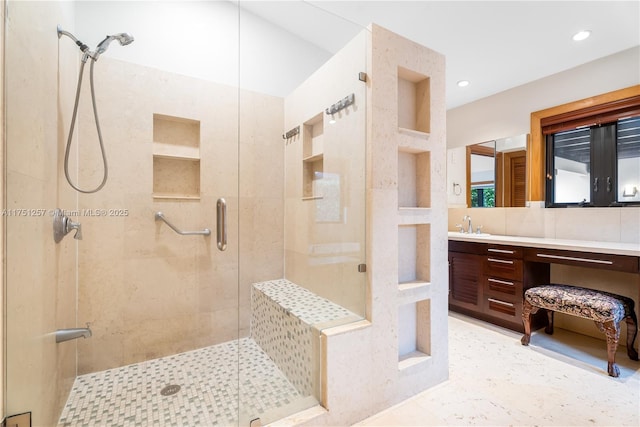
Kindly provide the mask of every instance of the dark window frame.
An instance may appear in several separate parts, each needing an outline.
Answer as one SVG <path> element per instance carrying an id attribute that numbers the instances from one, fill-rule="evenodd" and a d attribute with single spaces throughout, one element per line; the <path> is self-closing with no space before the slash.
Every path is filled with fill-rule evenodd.
<path id="1" fill-rule="evenodd" d="M 640 202 L 634 201 L 622 201 L 618 200 L 617 184 L 619 179 L 618 172 L 618 120 L 629 117 L 630 113 L 635 118 L 640 118 L 640 107 L 631 106 L 626 102 L 626 107 L 620 111 L 612 111 L 607 114 L 600 113 L 596 124 L 593 117 L 583 116 L 576 119 L 576 112 L 566 113 L 564 121 L 558 119 L 563 115 L 555 116 L 545 124 L 543 122 L 543 133 L 545 134 L 546 162 L 545 206 L 550 208 L 577 207 L 611 207 L 640 206 Z M 599 177 L 598 185 L 591 178 L 590 187 L 590 202 L 559 203 L 555 201 L 555 158 L 554 135 L 561 132 L 582 127 L 590 121 L 593 123 L 590 127 L 590 158 L 589 167 L 592 178 Z M 613 135 L 597 135 L 601 133 L 611 133 L 612 130 Z M 611 188 L 610 194 L 606 196 L 607 187 Z M 636 101 L 640 101 L 640 96 L 632 98 Z M 566 121 L 567 116 L 572 116 L 572 120 Z M 604 151 L 602 144 L 608 145 Z"/>

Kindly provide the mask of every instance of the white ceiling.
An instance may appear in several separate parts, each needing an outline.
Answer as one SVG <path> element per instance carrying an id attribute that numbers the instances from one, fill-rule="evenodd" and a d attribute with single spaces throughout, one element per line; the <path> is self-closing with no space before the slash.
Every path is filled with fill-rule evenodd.
<path id="1" fill-rule="evenodd" d="M 371 1 L 248 1 L 240 0 L 240 7 L 333 54 L 364 27 L 372 22 L 446 55 L 447 108 L 453 108 L 473 101 L 632 47 L 640 45 L 640 1 Z M 583 28 L 593 31 L 591 37 L 581 42 L 571 41 L 572 35 Z M 458 88 L 456 82 L 463 79 L 472 82 L 467 88 Z"/>

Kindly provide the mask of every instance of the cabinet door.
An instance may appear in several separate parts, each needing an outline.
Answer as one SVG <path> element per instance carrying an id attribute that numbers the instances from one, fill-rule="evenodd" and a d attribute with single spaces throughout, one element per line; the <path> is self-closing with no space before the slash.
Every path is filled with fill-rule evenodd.
<path id="1" fill-rule="evenodd" d="M 449 302 L 450 306 L 468 309 L 475 311 L 482 311 L 482 293 L 483 261 L 485 257 L 480 255 L 464 253 L 449 252 L 449 266 L 450 270 L 449 281 Z"/>

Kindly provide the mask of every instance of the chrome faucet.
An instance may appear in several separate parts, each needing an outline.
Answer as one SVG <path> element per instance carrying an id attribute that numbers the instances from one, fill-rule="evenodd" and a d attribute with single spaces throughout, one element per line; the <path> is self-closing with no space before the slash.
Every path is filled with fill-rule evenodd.
<path id="1" fill-rule="evenodd" d="M 60 329 L 56 331 L 55 335 L 56 339 L 56 343 L 62 342 L 75 339 L 82 337 L 86 339 L 92 336 L 92 332 L 89 327 L 89 323 L 87 323 L 87 328 L 78 328 Z"/>
<path id="2" fill-rule="evenodd" d="M 467 233 L 471 234 L 473 233 L 473 229 L 472 225 L 471 218 L 469 215 L 465 215 L 463 218 L 463 221 L 468 221 Z"/>

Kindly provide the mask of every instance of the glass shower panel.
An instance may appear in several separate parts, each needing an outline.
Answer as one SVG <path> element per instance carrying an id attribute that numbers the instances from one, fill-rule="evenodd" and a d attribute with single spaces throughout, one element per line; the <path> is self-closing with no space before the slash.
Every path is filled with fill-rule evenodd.
<path id="1" fill-rule="evenodd" d="M 7 207 L 30 215 L 7 217 L 7 413 L 32 412 L 34 425 L 79 425 L 230 425 L 238 423 L 238 349 L 240 335 L 239 297 L 238 72 L 238 5 L 226 1 L 192 2 L 8 2 L 8 6 L 6 67 L 7 87 Z M 86 60 L 68 166 L 71 181 L 82 189 L 94 189 L 102 179 L 104 171 L 99 141 L 103 139 L 109 171 L 105 187 L 94 193 L 78 193 L 67 183 L 63 168 L 82 57 Z M 73 240 L 75 230 L 55 242 L 51 214 L 60 207 L 67 225 L 80 224 L 82 240 Z M 217 250 L 216 211 L 219 198 L 226 200 L 226 251 Z M 56 343 L 57 330 L 83 327 L 83 338 Z M 91 100 L 91 77 L 95 85 L 95 100 L 101 132 L 99 136 Z M 71 36 L 88 45 L 84 56 Z M 122 33 L 131 34 L 135 40 L 128 44 Z M 65 31 L 58 38 L 57 27 Z"/>
<path id="2" fill-rule="evenodd" d="M 367 30 L 304 2 L 240 2 L 240 164 L 240 282 L 241 328 L 248 321 L 247 339 L 240 347 L 240 420 L 244 426 L 257 417 L 265 424 L 322 403 L 322 384 L 320 335 L 323 329 L 362 319 L 365 313 L 365 226 L 366 67 Z M 325 35 L 330 33 L 336 36 L 328 44 Z M 242 316 L 245 305 L 248 317 Z"/>

